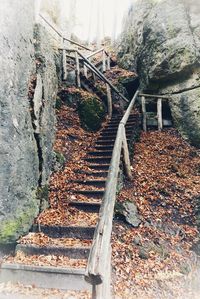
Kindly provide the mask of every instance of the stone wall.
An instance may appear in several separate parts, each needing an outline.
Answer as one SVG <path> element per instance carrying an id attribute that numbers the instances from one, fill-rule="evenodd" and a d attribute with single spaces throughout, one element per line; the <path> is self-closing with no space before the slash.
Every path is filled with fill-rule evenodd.
<path id="1" fill-rule="evenodd" d="M 40 207 L 40 202 L 37 198 L 37 189 L 48 182 L 49 170 L 51 162 L 51 151 L 54 133 L 54 124 L 55 120 L 54 111 L 54 107 L 57 84 L 57 78 L 55 68 L 55 64 L 52 50 L 47 43 L 48 35 L 43 32 L 40 45 L 34 36 L 34 0 L 23 0 L 17 1 L 5 0 L 1 2 L 0 19 L 0 75 L 1 79 L 0 84 L 0 163 L 0 244 L 5 244 L 14 242 L 20 235 L 28 231 L 33 222 L 34 217 L 37 215 Z M 36 87 L 36 93 L 32 90 Z"/>
<path id="2" fill-rule="evenodd" d="M 126 22 L 118 50 L 118 57 L 121 65 L 129 69 L 136 68 L 140 78 L 142 89 L 151 93 L 172 94 L 171 109 L 175 124 L 184 137 L 194 144 L 200 147 L 200 45 L 200 20 L 197 16 L 200 9 L 197 1 L 173 0 L 162 0 L 158 1 L 150 0 L 135 0 Z"/>

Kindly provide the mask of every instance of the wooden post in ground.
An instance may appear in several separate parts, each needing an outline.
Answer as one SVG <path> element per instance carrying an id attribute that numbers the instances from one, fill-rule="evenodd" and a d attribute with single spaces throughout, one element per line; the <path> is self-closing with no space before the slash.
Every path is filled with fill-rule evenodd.
<path id="1" fill-rule="evenodd" d="M 75 53 L 76 67 L 76 73 L 77 87 L 80 88 L 81 87 L 80 76 L 80 68 L 79 59 L 77 51 Z"/>
<path id="2" fill-rule="evenodd" d="M 146 133 L 147 129 L 147 123 L 146 108 L 146 101 L 144 96 L 142 96 L 141 100 L 142 108 L 143 122 L 143 129 Z"/>
<path id="3" fill-rule="evenodd" d="M 123 141 L 122 145 L 123 149 L 124 161 L 124 163 L 126 174 L 128 178 L 128 179 L 132 179 L 131 169 L 131 165 L 130 161 L 129 152 L 127 141 L 125 129 L 125 128 L 124 126 L 122 131 L 123 135 Z"/>
<path id="4" fill-rule="evenodd" d="M 63 60 L 62 58 L 63 62 L 62 60 L 63 64 L 63 80 L 66 80 L 67 78 L 67 69 L 66 54 L 66 50 L 63 48 L 65 48 L 64 45 L 64 39 L 62 39 L 63 49 L 62 53 L 63 55 Z"/>
<path id="5" fill-rule="evenodd" d="M 157 113 L 158 125 L 158 129 L 160 132 L 163 128 L 162 112 L 162 100 L 160 97 L 157 101 Z"/>
<path id="6" fill-rule="evenodd" d="M 85 64 L 84 62 L 84 75 L 87 79 L 88 78 L 88 74 L 87 70 L 88 70 L 86 65 Z"/>
<path id="7" fill-rule="evenodd" d="M 111 90 L 110 86 L 106 83 L 107 95 L 107 99 L 108 113 L 110 119 L 112 116 L 112 99 Z"/>
<path id="8" fill-rule="evenodd" d="M 102 60 L 103 68 L 103 72 L 107 71 L 106 70 L 106 57 L 105 50 L 103 50 L 102 53 Z"/>
<path id="9" fill-rule="evenodd" d="M 102 283 L 98 285 L 96 285 L 94 291 L 93 289 L 92 299 L 102 299 L 106 298 L 107 299 L 111 299 L 111 246 L 108 253 L 107 262 L 107 269 L 105 269 L 105 275 Z"/>
<path id="10" fill-rule="evenodd" d="M 107 70 L 110 70 L 110 56 L 108 54 L 107 61 Z"/>

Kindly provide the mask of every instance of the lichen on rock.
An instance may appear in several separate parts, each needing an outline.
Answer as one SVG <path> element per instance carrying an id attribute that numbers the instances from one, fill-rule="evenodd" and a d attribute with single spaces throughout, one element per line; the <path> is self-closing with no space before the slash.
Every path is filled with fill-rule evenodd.
<path id="1" fill-rule="evenodd" d="M 135 0 L 129 12 L 118 49 L 118 59 L 120 64 L 130 70 L 136 68 L 140 78 L 141 88 L 146 92 L 153 94 L 170 94 L 170 105 L 174 122 L 182 135 L 193 144 L 200 147 L 199 134 L 200 136 L 200 124 L 199 120 L 200 106 L 200 96 L 199 92 L 200 84 L 200 22 L 198 16 L 200 9 L 195 1 L 171 0 L 151 1 L 153 0 Z"/>

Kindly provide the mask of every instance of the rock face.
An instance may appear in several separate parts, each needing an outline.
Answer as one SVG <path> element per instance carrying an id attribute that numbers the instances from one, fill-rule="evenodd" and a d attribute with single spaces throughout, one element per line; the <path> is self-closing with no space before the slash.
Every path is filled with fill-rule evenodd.
<path id="1" fill-rule="evenodd" d="M 128 223 L 134 227 L 138 227 L 141 222 L 138 212 L 137 206 L 132 202 L 128 200 L 127 201 L 120 203 L 119 202 L 117 203 L 115 208 L 116 214 L 120 215 L 124 217 L 127 223 Z"/>
<path id="2" fill-rule="evenodd" d="M 55 118 L 53 109 L 54 105 L 54 98 L 57 86 L 56 75 L 53 57 L 45 42 L 36 53 L 37 60 L 39 51 L 43 61 L 36 67 L 34 49 L 34 0 L 26 1 L 27 0 L 15 1 L 7 0 L 2 3 L 0 14 L 0 24 L 1 28 L 0 41 L 0 75 L 1 79 L 0 86 L 0 153 L 1 157 L 0 162 L 0 244 L 6 244 L 14 242 L 20 235 L 28 231 L 33 221 L 39 210 L 40 203 L 36 196 L 38 187 L 42 187 L 46 183 L 49 173 L 49 166 L 51 159 L 51 150 L 53 139 L 53 130 Z M 36 86 L 36 90 L 35 94 L 30 89 Z M 47 33 L 43 38 L 47 39 Z"/>
<path id="3" fill-rule="evenodd" d="M 121 65 L 127 68 L 132 69 L 136 68 L 140 77 L 142 89 L 150 93 L 173 94 L 170 104 L 174 121 L 179 130 L 185 138 L 189 139 L 195 145 L 200 146 L 200 59 L 200 21 L 197 16 L 200 11 L 200 7 L 196 1 L 173 0 L 162 0 L 158 1 L 148 0 L 135 0 L 127 19 L 119 48 L 118 56 Z"/>

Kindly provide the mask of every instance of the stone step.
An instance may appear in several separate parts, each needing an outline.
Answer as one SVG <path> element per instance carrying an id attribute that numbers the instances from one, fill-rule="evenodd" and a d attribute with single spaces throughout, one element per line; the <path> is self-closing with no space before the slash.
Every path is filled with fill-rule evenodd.
<path id="1" fill-rule="evenodd" d="M 116 139 L 116 134 L 109 134 L 103 133 L 105 134 L 101 134 L 98 140 L 100 139 L 101 140 L 111 140 L 109 139 L 113 140 L 111 139 Z M 134 133 L 132 131 L 130 132 L 126 132 L 126 136 L 130 136 Z"/>
<path id="2" fill-rule="evenodd" d="M 43 225 L 37 226 L 39 225 L 33 225 L 31 232 L 41 232 L 47 235 L 52 238 L 76 238 L 82 240 L 88 239 L 93 239 L 94 232 L 95 228 L 95 226 L 88 227 L 74 226 L 51 226 Z"/>
<path id="3" fill-rule="evenodd" d="M 113 146 L 115 145 L 95 145 L 95 148 L 97 151 L 110 150 L 112 151 L 113 150 Z"/>
<path id="4" fill-rule="evenodd" d="M 58 267 L 44 266 L 33 266 L 21 264 L 2 263 L 0 269 L 0 279 L 1 283 L 6 283 L 12 281 L 12 283 L 20 283 L 24 285 L 33 285 L 39 288 L 53 288 L 63 290 L 87 290 L 91 291 L 91 286 L 86 282 L 84 278 L 85 270 L 84 268 L 79 269 Z M 14 294 L 12 298 L 15 298 Z"/>
<path id="5" fill-rule="evenodd" d="M 89 202 L 77 201 L 73 201 L 69 203 L 69 205 L 83 211 L 94 213 L 98 213 L 101 205 L 101 202 Z"/>
<path id="6" fill-rule="evenodd" d="M 94 180 L 84 180 L 86 181 L 77 180 L 71 181 L 74 183 L 80 184 L 83 185 L 92 186 L 105 187 L 106 179 L 102 180 L 98 180 L 92 179 Z"/>
<path id="7" fill-rule="evenodd" d="M 65 256 L 72 259 L 87 259 L 89 255 L 90 247 L 68 247 L 48 246 L 38 246 L 34 244 L 18 244 L 16 247 L 16 252 L 19 251 L 20 251 L 26 254 L 27 255 L 50 255 L 61 256 Z"/>
<path id="8" fill-rule="evenodd" d="M 98 139 L 98 142 L 97 140 L 96 145 L 113 145 L 114 146 L 115 139 L 106 140 Z"/>
<path id="9" fill-rule="evenodd" d="M 113 144 L 114 146 L 115 140 L 116 139 L 109 139 L 111 140 L 107 139 L 97 139 L 99 140 L 95 143 L 98 145 L 108 145 Z M 130 141 L 130 138 L 127 138 L 127 141 Z"/>
<path id="10" fill-rule="evenodd" d="M 102 150 L 98 151 L 92 151 L 88 152 L 88 155 L 91 156 L 111 156 L 112 154 L 112 150 Z"/>
<path id="11" fill-rule="evenodd" d="M 114 128 L 115 129 L 112 128 L 103 130 L 101 134 L 108 134 L 106 135 L 110 134 L 108 135 L 112 134 L 116 134 L 118 129 L 118 127 Z M 133 127 L 126 129 L 126 132 L 129 133 L 133 132 Z"/>
<path id="12" fill-rule="evenodd" d="M 96 198 L 94 199 L 102 198 L 104 194 L 105 190 L 101 190 L 102 189 L 98 190 L 71 190 L 72 192 L 77 194 L 81 194 L 87 197 Z"/>
<path id="13" fill-rule="evenodd" d="M 107 170 L 108 171 L 110 164 L 92 164 L 88 166 L 90 167 L 89 168 L 97 170 Z"/>
<path id="14" fill-rule="evenodd" d="M 106 178 L 108 174 L 108 171 L 98 171 L 100 172 L 95 172 L 87 173 L 88 176 L 91 177 L 89 176 L 98 177 L 105 177 Z"/>
<path id="15" fill-rule="evenodd" d="M 86 161 L 91 163 L 100 164 L 110 163 L 111 159 L 112 156 L 97 156 L 95 157 L 91 157 L 90 159 L 90 157 L 83 159 Z"/>

